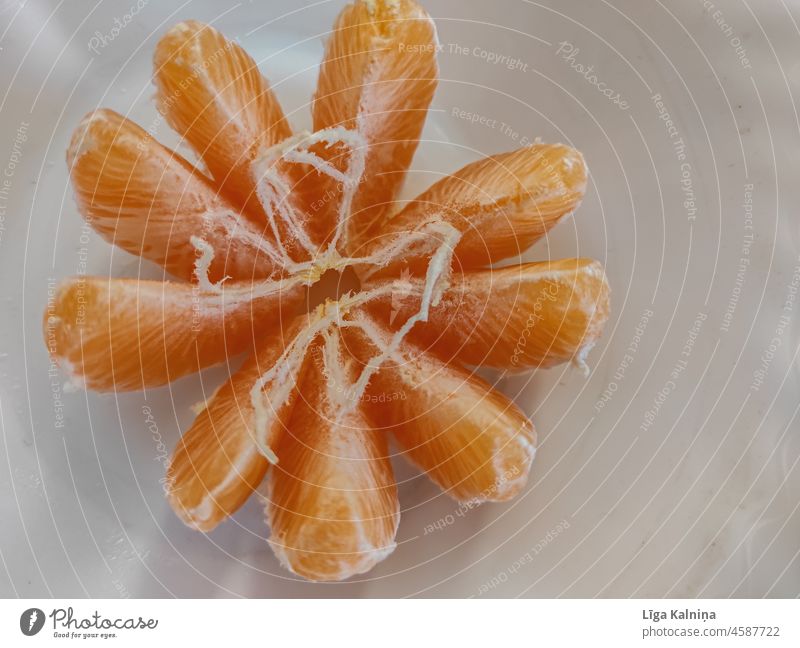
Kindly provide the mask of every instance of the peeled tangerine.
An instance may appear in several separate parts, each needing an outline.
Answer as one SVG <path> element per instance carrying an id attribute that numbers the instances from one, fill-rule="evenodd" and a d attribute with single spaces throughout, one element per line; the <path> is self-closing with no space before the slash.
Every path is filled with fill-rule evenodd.
<path id="1" fill-rule="evenodd" d="M 244 362 L 217 391 L 204 396 L 202 409 L 175 449 L 167 476 L 169 504 L 185 524 L 207 533 L 237 511 L 266 478 L 269 543 L 284 566 L 309 580 L 340 580 L 367 571 L 394 549 L 400 510 L 388 445 L 392 436 L 400 452 L 456 500 L 505 501 L 523 491 L 535 452 L 535 429 L 522 410 L 469 368 L 523 371 L 571 361 L 583 367 L 609 316 L 608 286 L 601 264 L 588 258 L 490 266 L 520 255 L 581 203 L 588 175 L 582 155 L 569 146 L 540 143 L 478 160 L 441 179 L 415 199 L 400 207 L 396 198 L 418 143 L 438 79 L 436 25 L 416 0 L 357 0 L 342 10 L 327 41 L 312 107 L 314 133 L 293 133 L 271 87 L 253 58 L 214 28 L 191 20 L 168 30 L 156 47 L 154 70 L 158 109 L 204 164 L 202 171 L 125 117 L 108 109 L 95 110 L 80 121 L 66 155 L 79 211 L 107 241 L 156 264 L 180 282 L 84 277 L 66 279 L 50 297 L 44 322 L 48 350 L 74 383 L 100 391 L 153 388 L 243 353 Z M 328 300 L 325 286 L 335 272 L 348 277 L 350 291 Z"/>

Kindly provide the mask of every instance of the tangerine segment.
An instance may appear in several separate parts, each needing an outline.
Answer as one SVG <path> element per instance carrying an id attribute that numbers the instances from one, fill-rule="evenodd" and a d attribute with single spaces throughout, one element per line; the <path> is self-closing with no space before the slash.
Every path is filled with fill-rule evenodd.
<path id="1" fill-rule="evenodd" d="M 583 157 L 577 150 L 560 145 L 534 145 L 479 160 L 440 180 L 410 203 L 383 227 L 382 233 L 410 231 L 426 220 L 439 217 L 464 233 L 454 253 L 463 268 L 474 268 L 519 255 L 544 235 L 563 217 L 577 208 L 586 191 L 587 171 Z"/>
<path id="2" fill-rule="evenodd" d="M 366 170 L 354 199 L 351 220 L 351 250 L 357 247 L 359 239 L 370 231 L 377 220 L 391 206 L 416 149 L 438 78 L 436 27 L 428 14 L 415 0 L 358 0 L 343 9 L 336 20 L 321 66 L 312 110 L 314 130 L 339 126 L 357 131 L 367 142 Z M 320 187 L 324 201 L 331 187 Z"/>
<path id="3" fill-rule="evenodd" d="M 60 284 L 48 305 L 44 320 L 45 340 L 51 355 L 76 384 L 99 391 L 134 390 L 161 385 L 222 361 L 251 347 L 254 336 L 280 321 L 283 314 L 294 311 L 302 300 L 303 290 L 300 285 L 267 294 L 258 294 L 258 288 L 250 285 L 228 285 L 222 293 L 202 290 L 193 285 L 156 281 L 86 277 L 75 277 Z"/>
<path id="4" fill-rule="evenodd" d="M 352 410 L 342 416 L 340 407 L 347 402 L 347 388 L 335 378 L 327 378 L 319 347 L 312 349 L 300 387 L 301 398 L 297 400 L 287 429 L 274 446 L 279 463 L 270 470 L 270 497 L 267 512 L 272 532 L 269 541 L 275 553 L 288 569 L 310 580 L 319 581 L 341 580 L 367 571 L 393 551 L 395 535 L 399 521 L 399 503 L 385 435 L 371 427 L 360 401 L 352 404 Z M 349 358 L 342 370 L 348 376 L 354 362 Z"/>
<path id="5" fill-rule="evenodd" d="M 203 531 L 209 531 L 239 508 L 261 482 L 268 468 L 269 461 L 261 452 L 254 440 L 255 415 L 250 393 L 253 386 L 265 369 L 273 366 L 279 359 L 287 343 L 292 340 L 299 328 L 306 325 L 307 317 L 299 317 L 284 331 L 278 331 L 263 340 L 257 353 L 251 356 L 237 372 L 213 394 L 188 431 L 184 434 L 173 455 L 167 474 L 169 488 L 168 499 L 174 511 L 188 526 Z M 276 415 L 266 433 L 270 441 L 277 437 L 287 421 L 297 394 L 297 389 L 290 391 L 288 399 L 277 407 Z"/>
<path id="6" fill-rule="evenodd" d="M 532 424 L 514 403 L 480 378 L 471 374 L 455 363 L 448 363 L 410 343 L 403 343 L 398 361 L 384 363 L 370 382 L 366 396 L 375 425 L 390 428 L 407 457 L 448 494 L 460 501 L 504 501 L 512 498 L 524 487 L 535 453 L 536 434 Z M 389 342 L 388 334 L 381 330 L 383 345 Z"/>
<path id="7" fill-rule="evenodd" d="M 191 242 L 191 236 L 202 237 L 216 252 L 210 270 L 210 276 L 214 281 L 227 274 L 238 279 L 269 276 L 273 269 L 271 244 L 261 236 L 262 230 L 239 217 L 234 207 L 221 198 L 208 180 L 178 154 L 161 145 L 139 126 L 112 110 L 100 109 L 85 116 L 73 135 L 67 154 L 67 159 L 79 209 L 89 223 L 103 238 L 129 252 L 154 261 L 176 276 L 188 280 L 192 280 L 197 253 Z"/>
<path id="8" fill-rule="evenodd" d="M 571 360 L 586 370 L 585 358 L 601 334 L 609 312 L 609 290 L 602 264 L 590 259 L 567 259 L 558 261 L 530 263 L 510 267 L 469 272 L 453 277 L 451 286 L 437 305 L 431 307 L 428 320 L 415 325 L 411 335 L 417 340 L 433 347 L 446 358 L 456 358 L 467 364 L 514 370 L 549 367 Z M 400 325 L 419 308 L 422 279 L 413 278 L 397 284 L 398 288 L 390 297 L 377 300 L 374 306 L 395 327 Z"/>
<path id="9" fill-rule="evenodd" d="M 263 212 L 257 198 L 251 164 L 260 152 L 282 141 L 292 134 L 278 101 L 253 59 L 236 43 L 227 39 L 213 27 L 196 21 L 185 21 L 171 28 L 159 41 L 154 56 L 154 76 L 159 110 L 175 130 L 182 135 L 203 160 L 214 178 L 238 208 L 247 210 L 259 223 L 263 223 Z"/>

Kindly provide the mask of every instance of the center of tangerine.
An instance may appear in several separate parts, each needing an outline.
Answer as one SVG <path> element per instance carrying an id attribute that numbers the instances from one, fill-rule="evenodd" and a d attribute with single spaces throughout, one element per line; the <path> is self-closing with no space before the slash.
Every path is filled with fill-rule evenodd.
<path id="1" fill-rule="evenodd" d="M 317 282 L 308 289 L 307 298 L 307 309 L 310 313 L 320 304 L 329 300 L 336 301 L 343 295 L 352 292 L 358 292 L 361 288 L 360 281 L 352 268 L 346 267 L 340 271 L 333 269 L 325 271 Z"/>

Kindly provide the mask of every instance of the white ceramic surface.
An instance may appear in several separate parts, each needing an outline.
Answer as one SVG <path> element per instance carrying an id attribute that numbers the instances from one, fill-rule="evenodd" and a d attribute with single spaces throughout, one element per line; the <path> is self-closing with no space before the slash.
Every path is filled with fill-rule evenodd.
<path id="1" fill-rule="evenodd" d="M 668 0 L 427 1 L 439 29 L 441 81 L 405 193 L 409 197 L 437 177 L 485 154 L 509 150 L 532 138 L 569 143 L 585 152 L 592 178 L 584 205 L 527 255 L 531 258 L 590 256 L 604 261 L 613 292 L 613 314 L 602 342 L 590 355 L 591 376 L 566 368 L 502 380 L 499 385 L 532 416 L 542 440 L 528 489 L 512 503 L 462 510 L 416 473 L 398 464 L 403 514 L 395 553 L 354 583 L 320 585 L 299 581 L 280 567 L 268 547 L 259 502 L 254 498 L 234 518 L 207 536 L 183 527 L 162 498 L 162 443 L 170 450 L 193 417 L 189 407 L 219 382 L 225 371 L 216 369 L 145 394 L 62 393 L 62 377 L 51 377 L 40 326 L 50 281 L 76 273 L 83 226 L 68 183 L 64 154 L 69 135 L 82 115 L 96 106 L 109 106 L 155 129 L 166 145 L 178 142 L 154 110 L 149 61 L 156 41 L 170 24 L 189 17 L 211 22 L 246 47 L 272 82 L 294 127 L 309 127 L 308 105 L 325 34 L 342 3 L 285 1 L 147 2 L 117 35 L 113 30 L 137 1 L 0 1 L 0 338 L 0 595 L 33 597 L 198 596 L 797 596 L 800 592 L 800 447 L 797 300 L 786 305 L 799 280 L 800 122 L 795 101 L 800 90 L 800 1 Z M 89 234 L 87 263 L 91 274 L 156 276 L 158 272 Z M 141 409 L 146 403 L 154 414 L 158 434 L 149 430 Z M 58 427 L 57 406 L 63 406 L 64 426 Z"/>

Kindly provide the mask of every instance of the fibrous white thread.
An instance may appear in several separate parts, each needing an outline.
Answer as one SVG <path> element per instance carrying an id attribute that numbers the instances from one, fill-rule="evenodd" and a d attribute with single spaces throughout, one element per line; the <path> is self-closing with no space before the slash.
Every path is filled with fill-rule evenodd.
<path id="1" fill-rule="evenodd" d="M 418 226 L 415 230 L 398 234 L 380 251 L 361 257 L 345 257 L 339 251 L 339 243 L 347 244 L 347 221 L 355 193 L 364 171 L 367 143 L 359 133 L 341 128 L 332 128 L 310 134 L 302 133 L 261 153 L 253 165 L 257 192 L 279 247 L 266 250 L 272 260 L 279 260 L 289 278 L 277 281 L 268 280 L 254 284 L 250 297 L 269 294 L 300 284 L 311 285 L 327 270 L 353 265 L 366 267 L 365 276 L 371 276 L 370 267 L 381 268 L 411 251 L 432 252 L 420 296 L 420 307 L 386 343 L 366 318 L 347 319 L 349 312 L 372 300 L 390 293 L 395 287 L 392 282 L 360 293 L 345 295 L 337 301 L 320 305 L 310 318 L 309 324 L 291 340 L 276 363 L 260 376 L 251 389 L 250 396 L 254 412 L 254 438 L 259 451 L 274 464 L 278 460 L 270 446 L 270 430 L 281 408 L 290 398 L 295 388 L 310 344 L 319 336 L 322 340 L 321 355 L 327 382 L 327 399 L 334 406 L 336 421 L 340 422 L 357 406 L 371 378 L 385 361 L 396 358 L 401 343 L 416 323 L 427 320 L 430 307 L 437 304 L 448 284 L 453 254 L 461 234 L 456 228 L 434 217 Z M 278 162 L 309 165 L 343 186 L 332 239 L 319 256 L 304 226 L 305 215 L 297 213 L 290 200 L 291 189 Z M 354 382 L 350 382 L 337 328 L 360 327 L 380 351 L 368 361 Z M 193 236 L 190 240 L 199 253 L 195 266 L 196 278 L 202 289 L 222 293 L 225 278 L 215 283 L 210 281 L 208 274 L 214 255 L 214 248 L 201 237 Z M 329 148 L 340 143 L 350 150 L 344 170 L 340 170 L 309 149 L 320 142 Z M 295 262 L 281 246 L 281 225 L 314 260 L 306 262 Z"/>
<path id="2" fill-rule="evenodd" d="M 269 430 L 280 408 L 287 402 L 296 383 L 308 347 L 318 335 L 323 339 L 323 361 L 328 372 L 336 372 L 328 382 L 328 400 L 336 406 L 335 422 L 341 422 L 358 404 L 371 378 L 386 360 L 394 358 L 403 340 L 417 322 L 426 321 L 431 307 L 436 305 L 447 287 L 453 252 L 462 234 L 452 226 L 442 223 L 443 239 L 430 261 L 421 293 L 420 309 L 402 325 L 385 346 L 380 344 L 381 351 L 371 358 L 351 386 L 341 370 L 341 353 L 338 343 L 338 335 L 331 334 L 331 329 L 363 326 L 358 320 L 345 320 L 345 316 L 352 310 L 378 297 L 390 294 L 393 288 L 393 282 L 353 295 L 345 295 L 337 301 L 321 304 L 312 316 L 309 325 L 292 340 L 276 363 L 257 380 L 250 393 L 255 415 L 255 440 L 260 450 L 270 461 L 277 462 L 277 458 L 269 446 Z M 373 332 L 366 328 L 365 333 L 378 341 Z"/>

